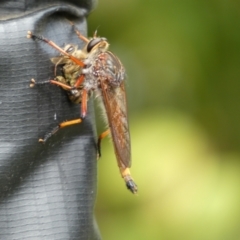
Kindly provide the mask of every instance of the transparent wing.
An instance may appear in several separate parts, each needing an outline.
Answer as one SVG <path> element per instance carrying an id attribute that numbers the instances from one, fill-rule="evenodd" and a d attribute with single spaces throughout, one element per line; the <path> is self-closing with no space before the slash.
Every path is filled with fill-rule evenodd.
<path id="1" fill-rule="evenodd" d="M 115 152 L 117 159 L 119 167 L 124 167 L 126 168 L 131 166 L 131 150 L 130 137 L 128 120 L 127 113 L 126 94 L 123 80 L 119 86 L 115 87 L 111 86 L 104 81 L 101 81 L 102 98 L 106 111 L 108 121 L 111 133 L 113 143 Z"/>

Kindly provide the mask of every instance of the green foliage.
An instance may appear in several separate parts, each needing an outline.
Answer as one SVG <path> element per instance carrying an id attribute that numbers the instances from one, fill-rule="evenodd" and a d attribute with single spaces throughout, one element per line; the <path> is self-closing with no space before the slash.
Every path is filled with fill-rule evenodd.
<path id="1" fill-rule="evenodd" d="M 128 76 L 127 87 L 133 154 L 132 174 L 139 186 L 139 196 L 132 196 L 124 187 L 117 168 L 110 141 L 103 143 L 103 156 L 99 163 L 99 194 L 96 210 L 97 218 L 104 239 L 200 239 L 240 239 L 238 225 L 240 218 L 239 210 L 240 156 L 239 150 L 240 136 L 240 93 L 240 2 L 235 0 L 229 1 L 204 1 L 163 1 L 125 0 L 121 1 L 99 0 L 99 5 L 89 18 L 89 36 L 97 27 L 99 35 L 109 38 L 111 50 L 118 55 L 126 67 Z"/>

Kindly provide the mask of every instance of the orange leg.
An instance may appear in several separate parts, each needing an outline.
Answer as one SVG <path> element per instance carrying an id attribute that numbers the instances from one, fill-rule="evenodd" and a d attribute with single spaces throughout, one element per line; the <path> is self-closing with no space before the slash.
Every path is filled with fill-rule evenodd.
<path id="1" fill-rule="evenodd" d="M 74 85 L 75 88 L 79 87 L 83 82 L 84 80 L 85 75 L 81 74 L 78 79 L 77 79 L 75 84 Z"/>
<path id="2" fill-rule="evenodd" d="M 73 23 L 74 22 L 69 21 L 70 23 L 73 27 L 75 32 L 80 39 L 87 43 L 89 42 L 89 39 L 82 35 L 80 32 Z"/>
<path id="3" fill-rule="evenodd" d="M 27 34 L 27 38 L 38 39 L 46 43 L 57 50 L 64 55 L 69 57 L 73 62 L 82 67 L 86 66 L 85 65 L 82 61 L 76 58 L 70 54 L 65 51 L 56 44 L 50 40 L 47 39 L 42 36 L 38 36 L 34 34 L 30 31 L 28 31 Z"/>
<path id="4" fill-rule="evenodd" d="M 53 84 L 61 87 L 65 90 L 72 90 L 72 87 L 68 85 L 55 80 L 49 80 L 49 82 Z"/>
<path id="5" fill-rule="evenodd" d="M 101 140 L 106 137 L 106 136 L 110 134 L 110 129 L 109 129 L 105 131 L 99 136 L 97 145 L 98 147 L 98 156 L 99 154 L 98 158 L 102 157 L 101 156 Z"/>
<path id="6" fill-rule="evenodd" d="M 76 82 L 73 87 L 68 85 L 55 80 L 49 80 L 49 82 L 55 85 L 57 85 L 61 87 L 65 90 L 72 90 L 78 87 L 83 83 L 85 75 L 81 74 L 79 78 L 76 81 Z M 42 82 L 45 83 L 47 82 Z M 35 83 L 36 85 L 36 82 Z"/>
<path id="7" fill-rule="evenodd" d="M 76 82 L 73 87 L 68 85 L 55 80 L 49 80 L 50 83 L 57 85 L 61 87 L 65 90 L 72 90 L 78 87 L 83 83 L 85 75 L 81 74 L 80 76 L 76 81 Z"/>
<path id="8" fill-rule="evenodd" d="M 68 85 L 63 83 L 56 80 L 49 80 L 41 82 L 37 82 L 33 79 L 31 79 L 31 82 L 30 87 L 34 87 L 36 85 L 42 85 L 47 83 L 51 83 L 53 84 L 61 87 L 65 90 L 72 90 L 80 86 L 83 82 L 85 75 L 80 75 L 80 76 L 77 80 L 74 86 L 75 87 L 72 87 Z"/>
<path id="9" fill-rule="evenodd" d="M 49 80 L 41 82 L 36 82 L 35 79 L 31 79 L 30 87 L 34 87 L 36 85 L 43 85 L 49 83 L 47 84 L 51 83 L 55 85 L 57 85 L 61 87 L 65 90 L 72 90 L 72 87 L 68 85 L 55 80 Z"/>
<path id="10" fill-rule="evenodd" d="M 86 89 L 83 89 L 82 91 L 81 106 L 81 117 L 84 118 L 86 117 L 87 111 L 87 100 L 88 94 Z"/>
<path id="11" fill-rule="evenodd" d="M 69 126 L 76 124 L 80 124 L 82 121 L 82 119 L 78 118 L 80 119 L 76 119 L 60 123 L 58 126 L 53 129 L 52 130 L 52 131 L 46 134 L 43 139 L 39 139 L 39 142 L 45 143 L 50 137 L 56 133 L 59 129 Z"/>

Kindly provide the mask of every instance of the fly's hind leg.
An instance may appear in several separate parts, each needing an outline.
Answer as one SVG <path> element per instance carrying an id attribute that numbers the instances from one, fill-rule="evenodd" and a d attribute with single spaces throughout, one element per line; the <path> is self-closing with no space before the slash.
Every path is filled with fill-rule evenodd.
<path id="1" fill-rule="evenodd" d="M 109 135 L 110 133 L 110 129 L 109 129 L 105 131 L 99 136 L 97 145 L 98 149 L 98 160 L 101 156 L 101 143 L 102 139 Z"/>
<path id="2" fill-rule="evenodd" d="M 44 136 L 44 138 L 40 138 L 39 141 L 40 142 L 44 143 L 52 136 L 60 129 L 66 127 L 76 124 L 79 124 L 83 121 L 81 120 L 83 119 L 80 118 L 76 119 L 64 122 L 61 123 Z"/>
<path id="3" fill-rule="evenodd" d="M 59 129 L 76 124 L 78 124 L 82 122 L 82 119 L 86 116 L 87 112 L 87 91 L 84 91 L 84 97 L 82 100 L 82 106 L 83 114 L 83 118 L 80 118 L 68 121 L 63 122 L 54 128 L 42 138 L 39 139 L 39 142 L 45 143 L 50 137 L 56 133 Z M 73 90 L 75 87 L 76 86 L 72 87 L 62 82 L 55 80 L 49 80 L 41 82 L 37 82 L 33 79 L 31 79 L 30 87 L 34 87 L 36 85 L 42 85 L 48 83 L 49 83 L 60 86 L 61 87 L 65 90 L 67 91 L 69 90 Z M 81 84 L 84 79 L 84 75 L 81 75 L 77 81 L 77 82 L 80 86 Z"/>

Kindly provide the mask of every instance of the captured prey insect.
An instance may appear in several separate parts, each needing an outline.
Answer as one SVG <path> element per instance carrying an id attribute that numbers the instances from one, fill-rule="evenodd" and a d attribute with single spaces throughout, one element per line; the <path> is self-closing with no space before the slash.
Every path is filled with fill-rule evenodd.
<path id="1" fill-rule="evenodd" d="M 59 86 L 66 90 L 71 101 L 75 103 L 80 103 L 81 107 L 81 118 L 61 123 L 50 133 L 40 140 L 44 142 L 59 129 L 74 124 L 81 123 L 87 113 L 87 102 L 93 91 L 103 103 L 103 109 L 106 114 L 109 128 L 99 136 L 98 143 L 99 155 L 101 155 L 100 150 L 100 144 L 102 139 L 109 134 L 111 135 L 119 169 L 128 189 L 133 193 L 137 193 L 138 188 L 131 176 L 129 168 L 131 167 L 131 146 L 127 111 L 126 94 L 124 84 L 125 74 L 125 70 L 120 60 L 112 52 L 108 51 L 109 44 L 106 38 L 97 37 L 95 31 L 93 38 L 89 39 L 83 36 L 72 23 L 71 23 L 78 37 L 86 43 L 85 47 L 81 49 L 74 45 L 70 44 L 66 45 L 63 49 L 50 40 L 35 34 L 29 31 L 27 37 L 29 38 L 41 40 L 57 50 L 62 54 L 58 57 L 50 59 L 55 65 L 55 73 L 57 65 L 62 65 L 62 72 L 63 76 L 58 76 L 53 80 L 47 81 Z M 33 79 L 30 86 L 34 86 L 35 82 Z"/>

